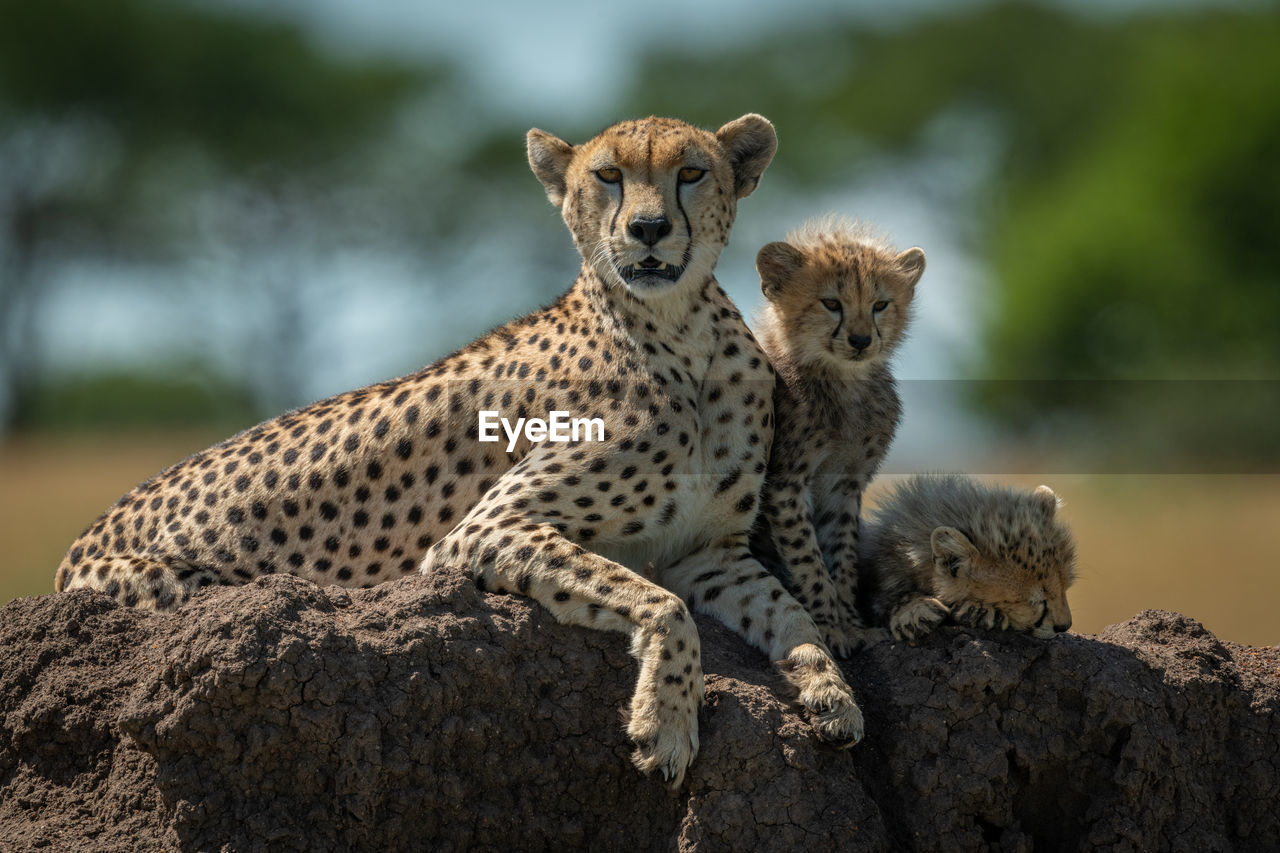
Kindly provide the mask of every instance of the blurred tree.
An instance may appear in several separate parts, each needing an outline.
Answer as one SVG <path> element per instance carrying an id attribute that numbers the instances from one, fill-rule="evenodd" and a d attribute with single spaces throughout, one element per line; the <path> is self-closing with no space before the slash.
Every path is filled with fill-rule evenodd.
<path id="1" fill-rule="evenodd" d="M 308 194 L 308 187 L 327 185 L 409 98 L 420 94 L 436 73 L 380 61 L 341 61 L 314 48 L 293 29 L 191 5 L 132 0 L 88 4 L 77 0 L 3 1 L 0 6 L 0 425 L 21 418 L 41 379 L 38 313 L 49 294 L 52 266 L 89 254 L 99 261 L 171 260 L 188 250 L 199 226 L 187 210 L 201 190 L 238 182 L 247 195 L 268 198 L 281 193 Z M 287 333 L 296 306 L 286 297 L 255 307 L 283 314 L 270 342 Z M 259 360 L 259 368 L 288 370 L 288 353 L 278 347 Z M 288 297 L 288 272 L 273 281 L 277 296 Z M 263 223 L 262 241 L 273 240 L 275 219 Z"/>
<path id="2" fill-rule="evenodd" d="M 1120 453 L 1151 442 L 1144 428 L 1164 437 L 1159 452 L 1214 453 L 1280 462 L 1273 424 L 1280 419 L 1280 240 L 1280 17 L 1272 6 L 1085 17 L 1048 5 L 1001 4 L 961 8 L 885 31 L 843 27 L 771 35 L 768 42 L 709 56 L 658 55 L 641 74 L 635 110 L 665 109 L 708 124 L 748 109 L 763 112 L 779 124 L 782 153 L 773 167 L 804 187 L 849 178 L 894 156 L 905 162 L 959 144 L 951 130 L 977 124 L 988 150 L 988 171 L 972 206 L 982 223 L 974 249 L 992 265 L 994 310 L 983 319 L 984 359 L 968 367 L 975 378 L 1048 380 L 972 382 L 976 403 L 1017 429 L 1049 416 L 1085 425 L 1100 439 L 1127 426 Z M 1268 380 L 1231 388 L 1218 380 Z"/>

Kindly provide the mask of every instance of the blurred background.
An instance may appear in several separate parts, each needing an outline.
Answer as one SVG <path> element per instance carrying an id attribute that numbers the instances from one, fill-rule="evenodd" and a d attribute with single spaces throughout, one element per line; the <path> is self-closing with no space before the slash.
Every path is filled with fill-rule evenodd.
<path id="1" fill-rule="evenodd" d="M 719 278 L 748 315 L 760 304 L 754 252 L 811 216 L 834 211 L 876 222 L 902 246 L 921 245 L 929 255 L 913 335 L 898 358 L 908 409 L 883 481 L 917 470 L 963 470 L 1000 482 L 1055 487 L 1078 539 L 1081 572 L 1071 595 L 1077 631 L 1092 632 L 1150 606 L 1184 611 L 1228 641 L 1280 644 L 1280 557 L 1274 543 L 1280 512 L 1280 15 L 1274 2 L 991 2 L 800 0 L 784 5 L 650 0 L 642 15 L 589 2 L 425 4 L 404 0 L 225 0 L 215 3 L 145 0 L 0 0 L 0 600 L 51 592 L 53 573 L 69 542 L 119 495 L 181 457 L 288 407 L 416 369 L 502 322 L 547 302 L 570 284 L 579 262 L 567 234 L 525 163 L 523 133 L 534 125 L 579 143 L 616 120 L 656 112 L 713 128 L 749 110 L 767 115 L 779 129 L 780 149 L 759 190 L 743 203 Z"/>

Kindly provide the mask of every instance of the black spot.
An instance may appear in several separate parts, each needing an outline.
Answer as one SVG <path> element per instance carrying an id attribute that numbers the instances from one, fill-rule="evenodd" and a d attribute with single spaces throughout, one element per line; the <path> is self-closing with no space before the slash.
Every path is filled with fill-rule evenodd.
<path id="1" fill-rule="evenodd" d="M 332 520 L 336 518 L 338 514 L 338 508 L 333 504 L 327 501 L 321 503 L 319 509 L 321 517 L 327 520 Z"/>

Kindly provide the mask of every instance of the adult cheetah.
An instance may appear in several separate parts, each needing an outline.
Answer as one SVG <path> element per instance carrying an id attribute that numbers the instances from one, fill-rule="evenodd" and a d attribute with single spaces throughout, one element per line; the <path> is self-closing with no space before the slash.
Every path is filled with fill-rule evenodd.
<path id="1" fill-rule="evenodd" d="M 74 543 L 58 571 L 56 588 L 94 587 L 132 605 L 164 610 L 179 606 L 203 585 L 241 583 L 264 573 L 287 571 L 325 584 L 368 585 L 413 571 L 460 565 L 488 590 L 528 594 L 563 622 L 628 633 L 640 672 L 626 728 L 635 745 L 634 764 L 679 785 L 698 748 L 696 711 L 704 693 L 697 632 L 685 603 L 717 617 L 776 660 L 824 739 L 848 745 L 863 736 L 862 715 L 810 616 L 750 554 L 748 543 L 772 437 L 772 369 L 713 274 L 741 198 L 751 194 L 777 148 L 773 126 L 761 116 L 745 115 L 712 133 L 663 117 L 623 121 L 578 147 L 537 129 L 528 132 L 528 160 L 571 232 L 584 261 L 574 286 L 553 305 L 503 326 L 417 373 L 334 397 L 263 423 L 162 472 L 121 499 Z M 561 411 L 604 420 L 604 441 L 534 441 L 526 434 L 513 443 L 480 441 L 479 414 L 489 410 L 513 420 Z"/>

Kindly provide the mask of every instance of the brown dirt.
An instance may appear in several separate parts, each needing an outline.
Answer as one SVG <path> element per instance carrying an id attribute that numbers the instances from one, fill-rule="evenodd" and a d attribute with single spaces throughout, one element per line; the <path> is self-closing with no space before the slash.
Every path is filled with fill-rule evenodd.
<path id="1" fill-rule="evenodd" d="M 885 643 L 844 664 L 869 721 L 866 741 L 844 753 L 817 743 L 802 717 L 782 700 L 767 661 L 721 627 L 700 618 L 709 699 L 701 724 L 702 751 L 677 795 L 632 770 L 620 718 L 635 676 L 622 636 L 561 626 L 527 599 L 481 594 L 462 576 L 397 581 L 366 591 L 324 590 L 286 575 L 204 594 L 181 613 L 160 616 L 129 610 L 90 592 L 16 600 L 0 611 L 0 850 L 461 850 L 576 848 L 759 850 L 1262 850 L 1280 847 L 1280 651 L 1222 644 L 1192 619 L 1150 610 L 1095 637 L 1065 635 L 1047 642 L 946 627 L 916 648 Z"/>

